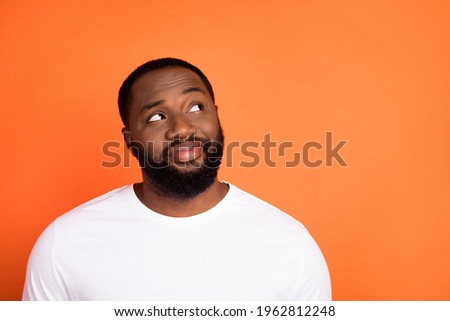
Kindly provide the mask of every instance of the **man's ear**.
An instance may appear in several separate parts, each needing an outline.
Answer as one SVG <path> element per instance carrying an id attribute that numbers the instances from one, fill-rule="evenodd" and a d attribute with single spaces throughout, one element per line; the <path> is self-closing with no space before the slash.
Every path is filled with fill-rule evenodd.
<path id="1" fill-rule="evenodd" d="M 217 112 L 218 109 L 218 105 L 214 105 Z"/>
<path id="2" fill-rule="evenodd" d="M 126 145 L 129 150 L 133 153 L 133 151 L 132 149 L 130 150 L 131 143 L 132 139 L 130 131 L 129 132 L 128 128 L 124 127 L 121 131 L 122 131 L 123 138 Z"/>
<path id="3" fill-rule="evenodd" d="M 126 145 L 130 152 L 133 156 L 136 156 L 136 150 L 135 148 L 131 148 L 132 146 L 131 147 L 132 138 L 131 133 L 128 128 L 124 127 L 121 131 L 122 131 L 123 138 Z"/>

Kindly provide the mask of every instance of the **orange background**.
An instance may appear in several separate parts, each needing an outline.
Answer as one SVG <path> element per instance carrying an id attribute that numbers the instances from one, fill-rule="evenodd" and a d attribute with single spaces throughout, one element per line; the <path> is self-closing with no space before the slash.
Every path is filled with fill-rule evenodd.
<path id="1" fill-rule="evenodd" d="M 138 65 L 150 59 L 167 56 L 183 58 L 197 65 L 207 74 L 214 86 L 227 141 L 262 141 L 265 134 L 270 132 L 274 142 L 293 141 L 296 152 L 308 141 L 325 142 L 325 131 L 333 131 L 333 141 L 349 140 L 340 153 L 350 166 L 308 168 L 303 165 L 285 169 L 286 157 L 272 157 L 279 165 L 274 169 L 262 164 L 254 168 L 239 168 L 239 160 L 249 160 L 235 152 L 232 168 L 222 168 L 220 177 L 270 202 L 303 222 L 318 242 L 327 260 L 331 272 L 334 300 L 450 300 L 450 154 L 449 150 L 450 64 L 450 6 L 447 1 L 146 1 L 11 1 L 0 2 L 1 121 L 1 159 L 0 300 L 20 300 L 28 255 L 39 234 L 55 218 L 77 205 L 114 188 L 139 180 L 140 173 L 134 161 L 132 168 L 102 169 L 101 145 L 110 140 L 121 141 L 121 124 L 116 105 L 117 91 L 125 77 Z M 323 151 L 317 151 L 310 156 L 323 158 Z"/>

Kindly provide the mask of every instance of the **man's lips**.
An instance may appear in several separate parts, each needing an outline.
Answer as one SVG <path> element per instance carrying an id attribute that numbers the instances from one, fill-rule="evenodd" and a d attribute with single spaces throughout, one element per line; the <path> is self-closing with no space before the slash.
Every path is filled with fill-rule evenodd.
<path id="1" fill-rule="evenodd" d="M 202 152 L 202 146 L 201 142 L 197 141 L 189 141 L 185 142 L 178 143 L 174 146 L 169 148 L 169 157 L 176 163 L 182 163 L 191 161 L 196 159 L 201 156 Z"/>

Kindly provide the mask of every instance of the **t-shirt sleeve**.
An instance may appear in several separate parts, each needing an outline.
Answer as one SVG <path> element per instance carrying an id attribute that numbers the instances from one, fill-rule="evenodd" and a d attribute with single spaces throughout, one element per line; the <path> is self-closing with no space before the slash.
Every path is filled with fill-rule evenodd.
<path id="1" fill-rule="evenodd" d="M 69 300 L 66 290 L 57 270 L 55 259 L 55 227 L 56 223 L 54 222 L 45 229 L 34 246 L 29 258 L 26 275 L 25 283 L 23 293 L 22 300 L 26 301 L 51 300 Z"/>
<path id="2" fill-rule="evenodd" d="M 301 284 L 295 300 L 310 301 L 308 300 L 319 301 L 328 301 L 332 299 L 331 294 L 331 283 L 328 268 L 325 260 L 320 249 L 315 241 L 309 233 L 305 233 L 303 245 L 303 266 L 301 270 Z"/>

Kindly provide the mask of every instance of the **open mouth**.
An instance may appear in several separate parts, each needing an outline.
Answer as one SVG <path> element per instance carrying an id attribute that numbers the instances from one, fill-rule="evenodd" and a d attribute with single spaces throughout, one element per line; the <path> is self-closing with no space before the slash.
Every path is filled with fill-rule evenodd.
<path id="1" fill-rule="evenodd" d="M 169 148 L 169 158 L 173 160 L 176 163 L 184 163 L 194 161 L 202 155 L 202 145 L 200 141 L 189 141 L 185 142 L 178 143 L 174 146 Z"/>

